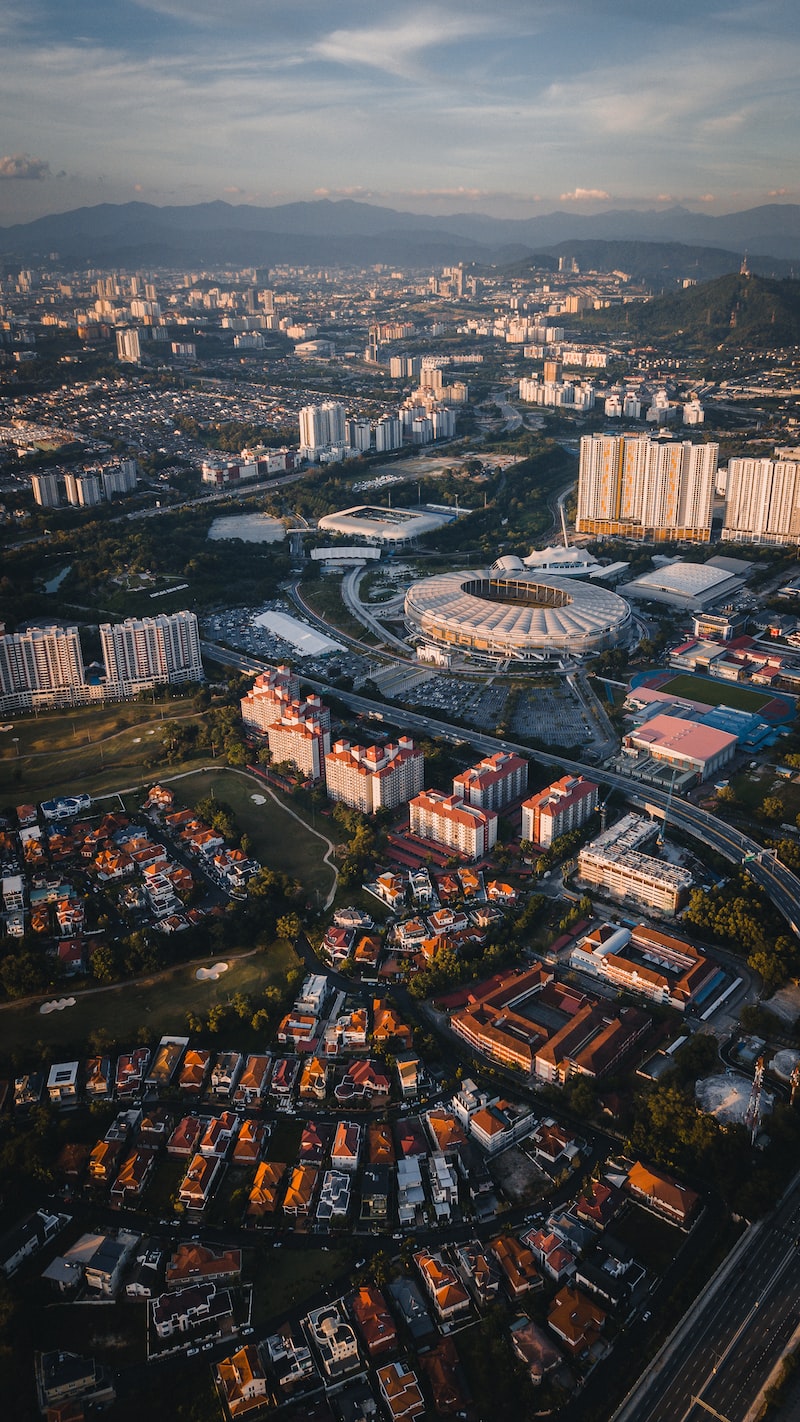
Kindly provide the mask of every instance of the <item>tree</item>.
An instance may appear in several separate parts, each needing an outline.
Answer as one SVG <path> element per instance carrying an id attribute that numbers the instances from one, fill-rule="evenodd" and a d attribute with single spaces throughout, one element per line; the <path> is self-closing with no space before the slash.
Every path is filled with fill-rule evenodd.
<path id="1" fill-rule="evenodd" d="M 302 927 L 301 921 L 297 913 L 288 913 L 283 915 L 277 920 L 276 929 L 278 937 L 294 944 L 297 940 L 300 934 Z"/>
<path id="2" fill-rule="evenodd" d="M 769 795 L 764 797 L 759 807 L 758 812 L 759 817 L 768 821 L 780 821 L 784 820 L 785 810 L 783 802 L 779 796 Z"/>
<path id="3" fill-rule="evenodd" d="M 96 980 L 102 983 L 110 983 L 114 981 L 117 975 L 113 950 L 109 944 L 101 943 L 94 948 L 90 956 L 89 963 L 92 974 Z"/>

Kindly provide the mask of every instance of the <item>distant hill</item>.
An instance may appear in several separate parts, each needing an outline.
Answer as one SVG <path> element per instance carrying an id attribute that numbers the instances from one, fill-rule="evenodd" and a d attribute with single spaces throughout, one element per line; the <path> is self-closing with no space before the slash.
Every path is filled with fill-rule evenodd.
<path id="1" fill-rule="evenodd" d="M 575 258 L 581 272 L 598 271 L 624 271 L 635 280 L 646 283 L 654 293 L 672 290 L 686 278 L 701 282 L 740 270 L 742 253 L 717 248 L 677 243 L 585 240 L 575 239 L 535 252 L 531 258 L 509 264 L 504 270 L 508 276 L 525 276 L 541 268 L 556 270 L 559 257 Z M 761 275 L 781 278 L 793 275 L 795 265 L 782 259 L 754 254 L 747 257 L 750 271 Z"/>
<path id="2" fill-rule="evenodd" d="M 759 348 L 800 344 L 800 280 L 779 280 L 732 274 L 672 294 L 588 315 L 585 324 L 601 326 L 606 331 L 623 333 L 642 340 L 676 339 L 700 346 L 727 346 Z"/>
<path id="3" fill-rule="evenodd" d="M 47 261 L 55 251 L 65 265 L 269 265 L 278 263 L 360 265 L 382 262 L 419 268 L 458 261 L 505 265 L 530 258 L 536 252 L 566 251 L 564 244 L 588 244 L 583 256 L 575 249 L 580 265 L 605 265 L 599 258 L 604 249 L 618 267 L 629 270 L 641 244 L 662 244 L 669 277 L 689 274 L 679 264 L 680 254 L 667 251 L 674 243 L 687 247 L 687 260 L 691 249 L 717 248 L 736 269 L 744 252 L 764 254 L 753 260 L 753 269 L 761 271 L 769 260 L 800 264 L 800 205 L 774 204 L 717 217 L 676 207 L 657 211 L 610 211 L 589 216 L 564 210 L 528 219 L 501 219 L 477 212 L 438 217 L 404 212 L 349 200 L 322 200 L 265 208 L 219 202 L 177 207 L 157 207 L 146 203 L 108 204 L 75 210 L 0 229 L 0 256 L 6 263 Z M 617 243 L 631 245 L 627 261 L 609 250 Z M 658 257 L 653 257 L 654 282 L 658 280 Z M 640 253 L 642 272 L 648 264 Z"/>

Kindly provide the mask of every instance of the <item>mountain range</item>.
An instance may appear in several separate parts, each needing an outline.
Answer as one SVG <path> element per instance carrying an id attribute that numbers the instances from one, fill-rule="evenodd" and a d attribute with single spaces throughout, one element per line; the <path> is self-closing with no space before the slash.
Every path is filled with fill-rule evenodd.
<path id="1" fill-rule="evenodd" d="M 752 269 L 778 276 L 791 274 L 792 263 L 800 263 L 800 204 L 770 204 L 720 216 L 694 212 L 679 206 L 654 211 L 614 210 L 592 215 L 563 211 L 522 219 L 498 218 L 477 212 L 435 216 L 405 212 L 361 202 L 322 200 L 269 207 L 215 203 L 159 207 L 141 202 L 80 208 L 0 229 L 0 260 L 5 266 L 58 260 L 65 266 L 273 265 L 277 264 L 359 266 L 377 263 L 423 268 L 460 261 L 507 268 L 539 254 L 552 258 L 567 244 L 682 244 L 693 250 L 684 261 L 696 271 L 681 270 L 682 254 L 671 254 L 668 282 L 683 274 L 704 277 L 737 268 L 746 251 Z M 697 249 L 714 249 L 722 254 L 707 272 Z"/>

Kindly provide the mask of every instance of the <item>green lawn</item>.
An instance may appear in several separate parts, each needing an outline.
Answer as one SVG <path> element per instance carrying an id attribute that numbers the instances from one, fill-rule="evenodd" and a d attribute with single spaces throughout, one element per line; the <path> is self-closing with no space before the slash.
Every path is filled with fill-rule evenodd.
<path id="1" fill-rule="evenodd" d="M 330 624 L 331 632 L 334 636 L 337 629 L 354 638 L 372 646 L 376 645 L 376 639 L 350 611 L 345 605 L 341 596 L 341 587 L 343 579 L 339 577 L 327 577 L 322 579 L 304 583 L 300 589 L 302 598 L 317 616 Z"/>
<path id="2" fill-rule="evenodd" d="M 332 886 L 333 870 L 322 861 L 327 847 L 313 830 L 295 820 L 255 777 L 247 777 L 223 768 L 218 771 L 198 771 L 174 782 L 173 787 L 177 803 L 190 805 L 211 794 L 230 805 L 240 826 L 249 835 L 251 852 L 266 867 L 284 872 L 299 880 L 311 896 L 318 891 L 323 902 Z M 319 815 L 317 819 L 317 830 L 335 841 L 339 836 L 338 828 L 333 821 Z M 264 805 L 253 801 L 253 794 L 265 797 Z"/>
<path id="3" fill-rule="evenodd" d="M 734 683 L 715 682 L 707 679 L 686 674 L 677 676 L 659 686 L 660 691 L 702 703 L 709 706 L 721 705 L 754 713 L 762 709 L 773 697 L 769 694 L 761 693 Z"/>
<path id="4" fill-rule="evenodd" d="M 278 941 L 268 952 L 232 962 L 230 969 L 216 981 L 197 982 L 196 967 L 183 965 L 144 983 L 119 987 L 105 992 L 75 993 L 77 1005 L 43 1016 L 36 1005 L 7 1006 L 0 1013 L 0 1027 L 4 1055 L 40 1043 L 47 1048 L 73 1045 L 85 1054 L 86 1037 L 95 1029 L 105 1028 L 117 1042 L 134 1041 L 140 1028 L 144 1026 L 155 1036 L 185 1030 L 185 1015 L 190 1010 L 203 1014 L 216 1002 L 227 1003 L 238 992 L 258 997 L 272 983 L 283 985 L 288 970 L 297 964 L 294 950 L 287 944 Z M 70 989 L 65 986 L 56 996 L 70 996 Z M 249 1024 L 241 1023 L 241 1036 L 249 1032 Z"/>
<path id="5" fill-rule="evenodd" d="M 0 804 L 42 799 L 83 790 L 94 796 L 156 778 L 154 771 L 147 768 L 147 760 L 161 744 L 162 721 L 198 719 L 200 715 L 189 696 L 162 703 L 129 703 L 44 712 L 35 717 L 28 715 L 4 722 L 12 728 L 0 734 Z"/>

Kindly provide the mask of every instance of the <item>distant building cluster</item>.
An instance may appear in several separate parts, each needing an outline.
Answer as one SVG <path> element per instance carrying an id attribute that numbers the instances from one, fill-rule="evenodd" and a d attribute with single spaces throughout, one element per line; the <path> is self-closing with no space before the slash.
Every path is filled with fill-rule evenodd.
<path id="1" fill-rule="evenodd" d="M 52 508 L 60 507 L 65 499 L 68 505 L 79 507 L 91 507 L 135 491 L 137 483 L 137 464 L 135 459 L 128 458 L 77 471 L 62 472 L 54 470 L 31 475 L 31 486 L 35 503 L 41 507 Z"/>
<path id="2" fill-rule="evenodd" d="M 199 681 L 204 678 L 197 619 L 194 613 L 186 611 L 100 626 L 105 673 L 92 682 L 87 678 L 77 627 L 32 628 L 28 631 L 0 636 L 0 713 L 48 707 L 67 707 L 110 699 L 123 699 L 157 686 Z"/>

